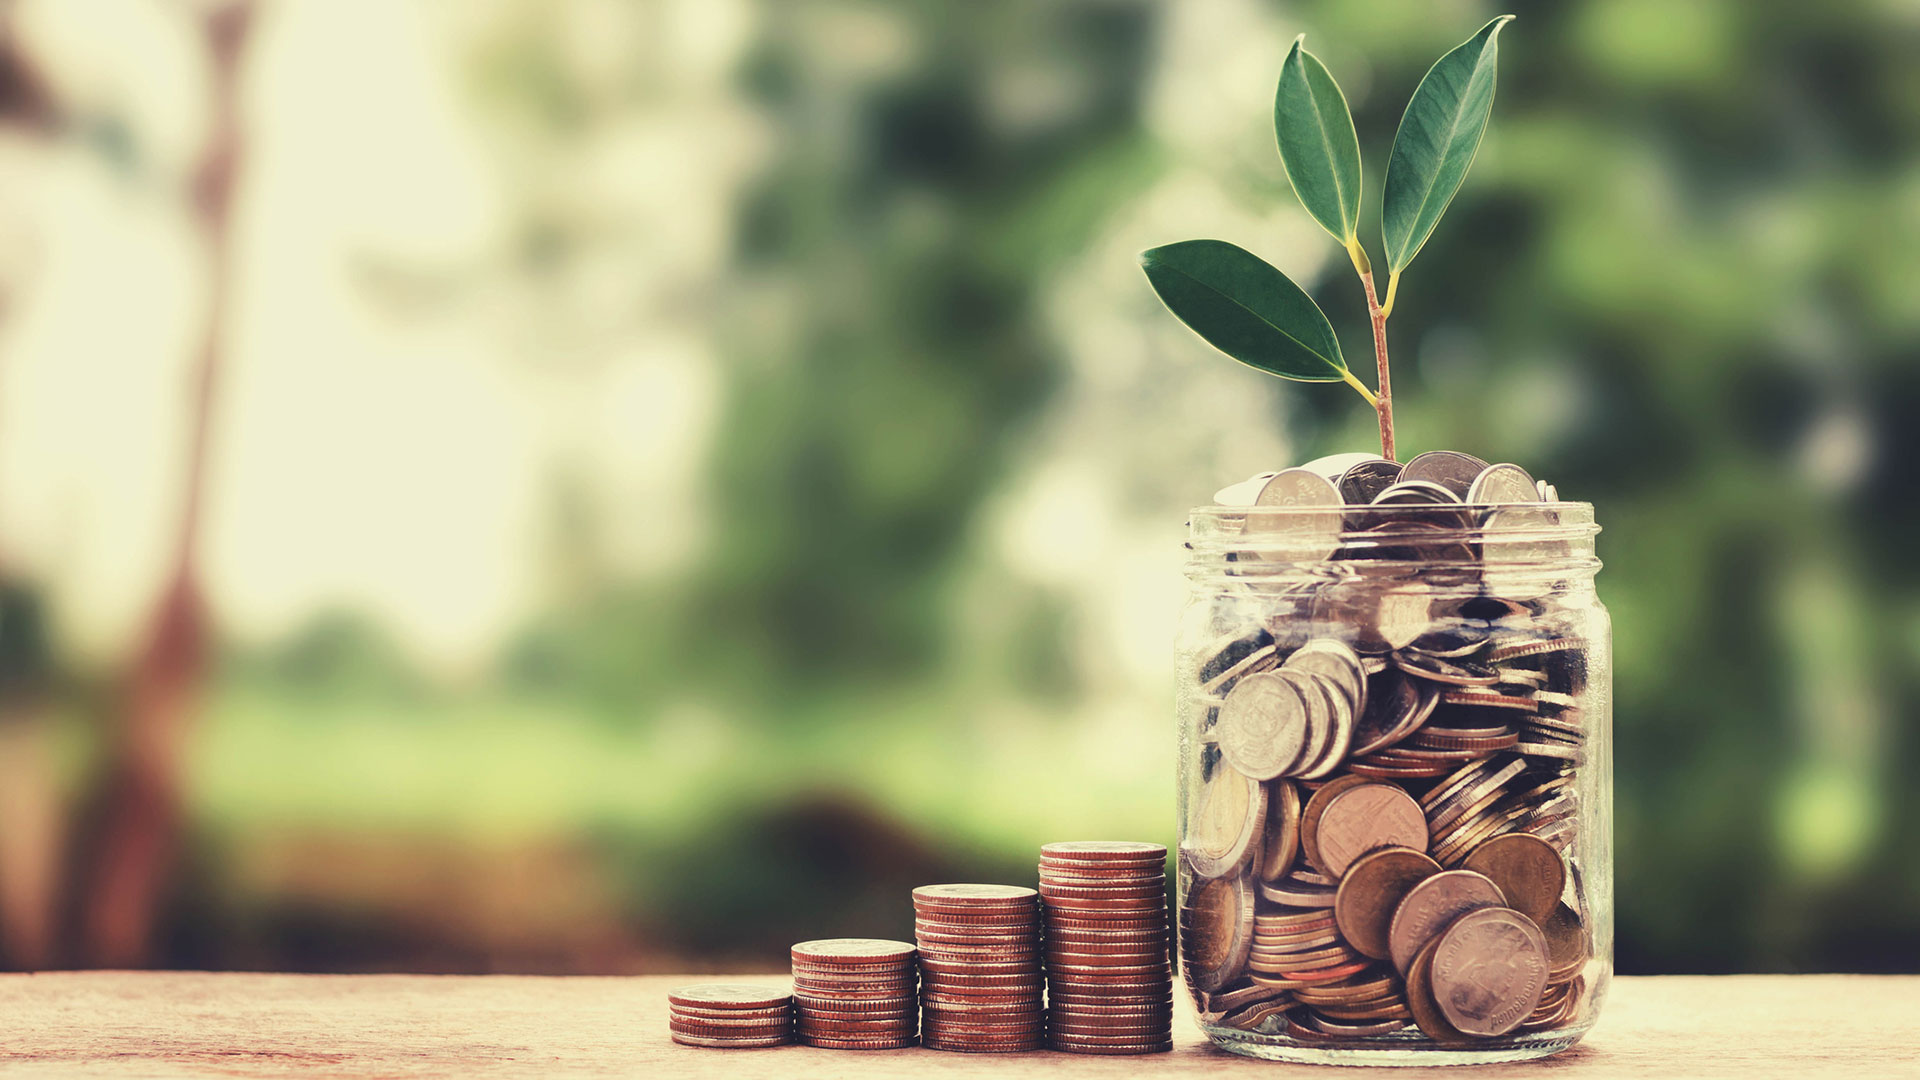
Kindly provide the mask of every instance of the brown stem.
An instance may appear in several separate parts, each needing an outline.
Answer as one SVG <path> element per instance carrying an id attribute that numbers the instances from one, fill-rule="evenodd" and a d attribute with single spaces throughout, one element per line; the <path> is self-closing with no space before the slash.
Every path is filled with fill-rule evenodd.
<path id="1" fill-rule="evenodd" d="M 1396 461 L 1388 353 L 1385 332 L 1386 315 L 1377 299 L 1371 269 L 1360 272 L 1368 307 L 1377 365 L 1377 401 L 1375 407 L 1378 415 L 1382 457 Z"/>

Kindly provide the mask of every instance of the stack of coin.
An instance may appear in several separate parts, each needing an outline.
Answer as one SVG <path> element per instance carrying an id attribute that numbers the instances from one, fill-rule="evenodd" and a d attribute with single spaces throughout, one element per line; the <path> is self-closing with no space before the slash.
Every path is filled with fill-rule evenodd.
<path id="1" fill-rule="evenodd" d="M 791 947 L 795 1035 L 806 1045 L 834 1049 L 865 1050 L 890 1049 L 914 1045 L 918 1026 L 918 977 L 915 945 L 906 942 L 878 939 L 827 939 L 800 943 Z"/>
<path id="2" fill-rule="evenodd" d="M 1056 1049 L 1075 1053 L 1120 1055 L 1171 1050 L 1171 974 L 1165 880 L 1166 847 L 1152 843 L 1092 841 L 1055 843 L 1043 846 L 1039 866 L 1040 891 L 1045 917 L 1050 1044 Z"/>
<path id="3" fill-rule="evenodd" d="M 1247 506 L 1243 529 L 1252 550 L 1226 552 L 1227 578 L 1245 578 L 1214 601 L 1215 642 L 1193 657 L 1181 694 L 1193 737 L 1181 851 L 1183 967 L 1203 1022 L 1317 1042 L 1363 1039 L 1417 1024 L 1428 1037 L 1448 1042 L 1563 1026 L 1579 1019 L 1591 949 L 1577 860 L 1580 820 L 1576 772 L 1586 761 L 1587 647 L 1578 610 L 1560 611 L 1541 568 L 1555 559 L 1556 492 L 1517 467 L 1439 451 L 1401 465 L 1365 455 L 1273 473 L 1221 493 L 1222 504 Z M 1272 570 L 1265 551 L 1281 565 L 1326 558 L 1325 573 Z M 1477 988 L 1474 965 L 1491 965 L 1516 976 Z"/>
<path id="4" fill-rule="evenodd" d="M 669 1021 L 672 1040 L 685 1045 L 718 1048 L 754 1048 L 784 1045 L 792 1041 L 792 996 L 787 992 L 746 984 L 709 983 L 682 987 L 669 992 Z"/>
<path id="5" fill-rule="evenodd" d="M 966 1052 L 1011 1052 L 1041 1049 L 1045 1036 L 1044 991 L 1038 894 L 1031 888 L 986 884 L 925 885 L 913 891 L 922 974 L 922 1045 L 932 1049 Z"/>

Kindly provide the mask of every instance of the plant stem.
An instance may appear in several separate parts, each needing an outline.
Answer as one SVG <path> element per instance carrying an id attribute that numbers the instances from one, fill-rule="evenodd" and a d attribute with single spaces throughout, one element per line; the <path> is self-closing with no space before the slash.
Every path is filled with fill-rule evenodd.
<path id="1" fill-rule="evenodd" d="M 1381 456 L 1396 461 L 1394 439 L 1389 364 L 1385 330 L 1386 312 L 1377 300 L 1371 269 L 1359 274 L 1364 289 L 1372 328 L 1378 375 L 1378 391 L 1374 403 L 1379 422 L 1381 449 Z"/>

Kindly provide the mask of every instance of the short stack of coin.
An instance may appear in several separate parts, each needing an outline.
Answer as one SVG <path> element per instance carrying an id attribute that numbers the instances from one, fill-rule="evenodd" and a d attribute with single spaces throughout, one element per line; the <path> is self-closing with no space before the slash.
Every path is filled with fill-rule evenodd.
<path id="1" fill-rule="evenodd" d="M 1044 845 L 1039 865 L 1040 891 L 1045 918 L 1050 1042 L 1055 1049 L 1076 1053 L 1120 1055 L 1171 1050 L 1171 983 L 1164 845 L 1132 842 L 1067 842 Z"/>
<path id="2" fill-rule="evenodd" d="M 1045 1036 L 1044 987 L 1038 894 L 1031 888 L 985 884 L 924 885 L 913 892 L 922 976 L 922 1045 L 930 1049 L 981 1053 L 1027 1051 L 1042 1048 Z"/>
<path id="3" fill-rule="evenodd" d="M 892 1049 L 914 1045 L 918 1026 L 918 975 L 915 945 L 901 941 L 849 938 L 802 942 L 791 947 L 795 1035 L 806 1045 L 834 1049 L 863 1050 Z"/>
<path id="4" fill-rule="evenodd" d="M 792 1041 L 792 996 L 786 992 L 747 984 L 708 983 L 677 988 L 669 993 L 669 1022 L 672 1041 L 686 1045 L 713 1048 L 755 1048 L 785 1045 Z"/>

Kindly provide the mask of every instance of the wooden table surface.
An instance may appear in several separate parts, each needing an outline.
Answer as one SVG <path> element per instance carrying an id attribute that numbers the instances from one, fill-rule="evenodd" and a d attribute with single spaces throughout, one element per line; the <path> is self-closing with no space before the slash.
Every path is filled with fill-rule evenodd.
<path id="1" fill-rule="evenodd" d="M 1331 1070 L 1241 1059 L 1209 1048 L 1187 1015 L 1177 1020 L 1174 1052 L 1133 1058 L 1100 1058 L 1051 1053 L 975 1056 L 929 1051 L 846 1052 L 794 1047 L 749 1052 L 678 1047 L 668 1039 L 665 994 L 670 987 L 713 977 L 588 978 L 283 975 L 109 972 L 0 975 L 0 1075 L 31 1077 L 281 1077 L 298 1074 L 364 1077 L 702 1077 L 753 1078 L 959 1076 L 1157 1077 L 1166 1075 L 1327 1077 Z M 1920 1077 L 1920 977 L 1748 976 L 1618 978 L 1599 1025 L 1579 1047 L 1542 1062 L 1439 1071 L 1455 1077 L 1483 1072 L 1506 1080 L 1545 1075 L 1772 1078 L 1803 1075 Z"/>

